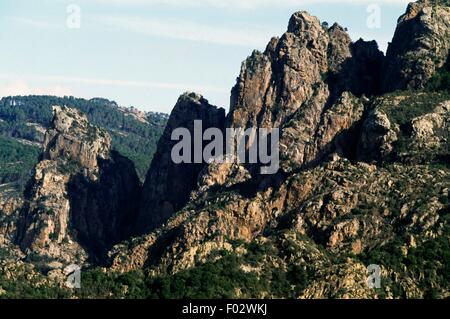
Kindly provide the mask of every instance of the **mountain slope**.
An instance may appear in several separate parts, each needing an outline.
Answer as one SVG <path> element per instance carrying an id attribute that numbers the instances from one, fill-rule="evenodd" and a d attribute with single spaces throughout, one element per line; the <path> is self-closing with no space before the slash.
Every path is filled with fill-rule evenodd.
<path id="1" fill-rule="evenodd" d="M 261 175 L 257 164 L 229 163 L 211 163 L 198 167 L 177 165 L 168 159 L 171 145 L 168 138 L 176 127 L 192 128 L 194 119 L 207 119 L 211 125 L 223 125 L 223 113 L 196 94 L 183 94 L 171 115 L 148 175 L 139 205 L 139 229 L 144 235 L 125 238 L 108 252 L 107 268 L 87 267 L 84 272 L 85 281 L 80 291 L 59 290 L 57 283 L 64 279 L 57 268 L 43 278 L 30 271 L 40 282 L 51 278 L 53 283 L 45 283 L 53 295 L 67 295 L 76 297 L 179 298 L 448 298 L 450 294 L 450 135 L 450 98 L 445 79 L 449 57 L 445 49 L 448 38 L 448 1 L 421 1 L 408 7 L 406 15 L 399 20 L 397 31 L 386 57 L 380 53 L 375 42 L 351 41 L 345 29 L 336 24 L 329 28 L 305 11 L 294 13 L 289 22 L 287 32 L 280 37 L 272 39 L 263 53 L 255 51 L 243 64 L 232 94 L 230 113 L 226 116 L 226 127 L 280 127 L 280 168 L 277 174 Z M 0 200 L 3 204 L 0 233 L 7 243 L 8 234 L 15 229 L 14 216 L 20 203 Z M 380 266 L 381 288 L 373 288 L 368 285 L 369 265 Z M 0 266 L 13 278 L 23 276 L 23 266 L 16 273 L 10 262 Z M 14 295 L 12 280 L 4 279 L 7 296 Z M 47 237 L 51 245 L 59 244 L 59 238 Z M 106 218 L 97 228 L 109 226 Z M 7 252 L 14 252 L 14 248 L 3 244 Z M 30 254 L 23 246 L 21 254 Z M 69 154 L 84 155 L 80 150 Z M 61 179 L 72 176 L 66 172 Z"/>
<path id="2" fill-rule="evenodd" d="M 198 186 L 187 205 L 162 227 L 148 235 L 116 247 L 111 253 L 113 269 L 123 271 L 142 269 L 166 278 L 168 287 L 179 284 L 179 279 L 219 271 L 219 276 L 235 276 L 236 281 L 217 296 L 247 297 L 320 298 L 445 298 L 449 296 L 450 284 L 447 273 L 449 261 L 449 203 L 450 171 L 448 166 L 450 97 L 444 92 L 416 91 L 401 91 L 391 94 L 379 91 L 378 96 L 370 97 L 370 91 L 356 91 L 350 82 L 334 82 L 349 70 L 342 61 L 351 61 L 350 47 L 354 46 L 340 30 L 338 40 L 330 41 L 336 30 L 323 30 L 318 20 L 304 12 L 293 14 L 286 34 L 279 39 L 273 39 L 264 53 L 255 52 L 244 64 L 237 85 L 233 90 L 232 107 L 227 119 L 232 127 L 281 127 L 281 172 L 272 177 L 256 176 L 252 166 L 240 165 L 239 170 L 250 173 L 251 179 L 240 180 L 228 164 L 212 164 L 200 174 Z M 381 267 L 383 285 L 381 289 L 370 289 L 367 284 L 367 266 L 373 263 Z M 439 14 L 431 22 L 445 39 L 448 27 Z M 383 87 L 380 76 L 387 70 L 370 68 L 373 81 Z M 181 290 L 171 290 L 177 297 L 189 297 L 190 284 L 185 284 Z M 429 8 L 425 5 L 420 10 L 446 12 L 446 7 L 436 6 Z M 232 258 L 234 269 L 228 273 L 223 268 Z M 273 286 L 279 281 L 291 288 L 280 290 Z M 398 46 L 402 38 L 395 36 L 390 50 Z M 391 75 L 389 81 L 400 83 L 400 75 Z M 436 69 L 425 78 L 422 87 L 434 76 Z M 218 287 L 205 284 L 204 293 Z M 401 74 L 407 74 L 407 65 L 400 65 Z M 388 55 L 387 60 L 379 65 L 388 65 L 393 58 Z M 248 251 L 261 251 L 257 258 Z M 366 93 L 369 97 L 358 97 L 358 93 Z M 325 78 L 320 74 L 335 74 Z M 399 29 L 404 30 L 400 19 Z"/>

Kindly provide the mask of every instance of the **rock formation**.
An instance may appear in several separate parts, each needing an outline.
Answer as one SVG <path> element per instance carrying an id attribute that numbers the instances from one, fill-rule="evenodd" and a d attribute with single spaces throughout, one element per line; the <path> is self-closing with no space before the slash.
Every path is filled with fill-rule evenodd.
<path id="1" fill-rule="evenodd" d="M 42 159 L 35 168 L 34 176 L 26 192 L 26 201 L 20 216 L 17 242 L 33 261 L 40 262 L 45 266 L 59 264 L 77 263 L 81 264 L 87 260 L 100 262 L 104 254 L 112 245 L 128 237 L 135 220 L 136 207 L 139 197 L 139 181 L 132 163 L 111 150 L 111 138 L 105 131 L 89 124 L 86 117 L 78 111 L 64 107 L 54 107 L 53 127 L 46 132 L 44 153 Z"/>
<path id="2" fill-rule="evenodd" d="M 321 25 L 319 20 L 305 12 L 298 12 L 291 17 L 287 32 L 280 38 L 272 38 L 264 53 L 255 52 L 243 63 L 240 76 L 232 92 L 231 107 L 227 123 L 231 127 L 277 127 L 282 129 L 280 145 L 283 171 L 289 171 L 308 164 L 335 150 L 330 139 L 356 126 L 362 115 L 363 105 L 355 100 L 357 96 L 378 94 L 381 87 L 381 69 L 383 62 L 383 55 L 378 49 L 376 42 L 365 42 L 361 40 L 353 44 L 344 28 L 336 24 L 328 29 Z M 338 123 L 332 123 L 333 109 L 342 108 L 345 103 L 348 112 L 340 112 Z M 336 126 L 331 132 L 324 133 L 324 126 Z M 322 140 L 322 134 L 328 134 L 328 141 Z M 358 110 L 354 111 L 354 105 L 358 105 Z"/>
<path id="3" fill-rule="evenodd" d="M 379 298 L 381 293 L 367 287 L 367 262 L 379 253 L 389 254 L 391 247 L 398 248 L 403 259 L 448 233 L 449 169 L 442 166 L 448 158 L 448 96 L 442 93 L 402 92 L 381 96 L 383 83 L 382 66 L 390 64 L 401 36 L 397 35 L 386 63 L 375 42 L 351 41 L 343 28 L 336 24 L 329 28 L 323 27 L 317 19 L 304 12 L 292 15 L 287 32 L 280 38 L 272 38 L 264 53 L 255 51 L 243 64 L 236 86 L 232 90 L 231 108 L 226 120 L 229 127 L 279 127 L 281 131 L 280 147 L 281 173 L 266 177 L 252 175 L 249 165 L 213 163 L 203 168 L 196 188 L 187 203 L 161 227 L 126 244 L 118 245 L 110 253 L 113 270 L 127 271 L 145 268 L 158 275 L 171 275 L 220 260 L 218 250 L 238 257 L 239 269 L 262 278 L 278 268 L 288 277 L 290 269 L 296 269 L 296 274 L 312 273 L 312 279 L 299 283 L 285 296 L 303 298 Z M 427 290 L 419 286 L 424 282 L 422 273 L 406 271 L 400 266 L 380 260 L 382 276 L 388 283 L 382 297 L 398 297 L 398 289 L 407 297 L 423 298 Z M 429 280 L 440 297 L 448 296 L 448 287 L 445 281 Z M 256 246 L 265 250 L 260 259 L 248 253 L 249 248 Z M 391 75 L 390 81 L 400 83 L 409 76 L 402 72 Z M 253 292 L 243 292 L 237 287 L 236 297 L 254 298 Z M 439 21 L 439 27 L 448 31 L 447 21 Z M 405 51 L 397 56 L 399 61 L 404 61 L 408 55 Z M 266 291 L 255 297 L 278 296 Z M 447 8 L 434 8 L 440 15 Z M 410 75 L 419 74 L 414 69 Z"/>
<path id="4" fill-rule="evenodd" d="M 264 53 L 256 51 L 242 64 L 241 72 L 236 85 L 232 90 L 231 107 L 228 117 L 228 127 L 282 127 L 290 117 L 307 104 L 314 103 L 312 99 L 318 99 L 320 104 L 319 114 L 311 117 L 311 121 L 318 120 L 321 112 L 326 106 L 323 102 L 333 101 L 345 91 L 349 91 L 357 95 L 376 93 L 381 80 L 379 72 L 383 61 L 383 55 L 378 49 L 376 42 L 365 42 L 361 40 L 353 44 L 346 31 L 336 23 L 328 29 L 323 27 L 318 19 L 305 12 L 297 12 L 291 17 L 287 32 L 280 38 L 273 38 L 269 43 Z"/>
<path id="5" fill-rule="evenodd" d="M 107 248 L 123 239 L 108 252 L 110 267 L 103 272 L 140 274 L 138 282 L 157 286 L 150 295 L 170 293 L 173 286 L 177 289 L 175 296 L 190 296 L 179 286 L 215 292 L 212 297 L 266 298 L 448 298 L 450 289 L 448 276 L 450 223 L 450 96 L 444 91 L 420 91 L 448 57 L 448 1 L 422 1 L 410 5 L 401 19 L 386 59 L 378 49 L 376 42 L 352 41 L 344 28 L 336 24 L 329 28 L 307 12 L 297 12 L 291 17 L 286 34 L 271 40 L 263 53 L 255 51 L 243 64 L 231 97 L 229 116 L 197 94 L 187 93 L 180 97 L 171 115 L 148 174 L 139 201 L 137 178 L 129 173 L 127 161 L 110 151 L 110 140 L 104 132 L 89 125 L 81 114 L 67 109 L 56 109 L 54 129 L 47 133 L 45 157 L 38 165 L 19 219 L 18 242 L 29 257 L 49 257 L 56 261 L 82 261 L 89 256 L 101 256 Z M 268 176 L 256 174 L 253 166 L 240 163 L 174 163 L 171 153 L 178 141 L 171 140 L 174 130 L 181 127 L 194 136 L 194 120 L 202 120 L 203 131 L 209 128 L 280 128 L 280 171 Z M 372 290 L 367 283 L 368 265 L 379 265 L 383 287 Z M 133 280 L 125 280 L 123 296 L 133 297 Z M 138 216 L 134 215 L 134 203 L 139 203 Z M 3 227 L 0 231 L 7 234 L 11 228 Z M 385 93 L 408 88 L 413 90 Z"/>
<path id="6" fill-rule="evenodd" d="M 405 14 L 399 18 L 397 28 L 392 42 L 388 48 L 386 60 L 384 86 L 384 90 L 389 92 L 401 89 L 419 89 L 424 87 L 436 71 L 446 63 L 450 52 L 450 7 L 447 1 L 433 1 L 424 0 L 410 3 Z"/>
<path id="7" fill-rule="evenodd" d="M 19 212 L 23 204 L 23 200 L 14 190 L 6 189 L 2 189 L 0 192 L 0 247 L 4 245 L 9 245 L 13 244 L 17 229 L 18 212 Z"/>
<path id="8" fill-rule="evenodd" d="M 193 162 L 176 164 L 171 157 L 172 148 L 180 141 L 172 140 L 172 134 L 175 129 L 184 128 L 188 130 L 194 140 L 194 120 L 202 121 L 202 133 L 209 128 L 217 128 L 224 131 L 225 110 L 211 105 L 202 96 L 192 93 L 186 93 L 180 97 L 171 114 L 167 125 L 162 137 L 159 142 L 157 150 L 146 178 L 142 193 L 142 201 L 140 205 L 137 226 L 137 232 L 150 231 L 160 226 L 187 203 L 191 192 L 195 189 L 199 175 L 205 165 L 202 158 L 202 163 L 194 163 L 194 157 L 190 158 Z M 195 154 L 193 148 L 191 154 Z"/>

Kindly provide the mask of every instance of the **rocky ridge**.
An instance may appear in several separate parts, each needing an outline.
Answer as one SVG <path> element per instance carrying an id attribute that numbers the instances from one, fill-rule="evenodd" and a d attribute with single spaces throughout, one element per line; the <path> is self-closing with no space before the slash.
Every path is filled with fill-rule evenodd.
<path id="1" fill-rule="evenodd" d="M 403 92 L 371 98 L 365 96 L 382 93 L 381 65 L 392 63 L 392 53 L 384 60 L 374 43 L 351 43 L 343 28 L 337 25 L 325 30 L 318 20 L 301 11 L 291 18 L 287 33 L 280 38 L 272 39 L 264 53 L 255 52 L 243 63 L 241 73 L 233 90 L 231 108 L 227 121 L 231 127 L 281 127 L 281 173 L 271 177 L 255 177 L 250 167 L 234 164 L 210 164 L 200 176 L 198 187 L 191 195 L 191 200 L 162 227 L 149 234 L 117 247 L 111 251 L 112 269 L 125 272 L 135 269 L 149 269 L 153 275 L 173 275 L 209 262 L 216 251 L 225 251 L 242 257 L 241 269 L 260 277 L 270 269 L 287 269 L 294 267 L 317 274 L 294 294 L 299 298 L 382 298 L 398 297 L 423 298 L 430 292 L 421 285 L 434 285 L 433 291 L 440 297 L 448 296 L 448 285 L 443 282 L 424 283 L 424 272 L 409 272 L 392 264 L 382 264 L 382 275 L 387 284 L 381 292 L 368 289 L 365 281 L 368 262 L 376 260 L 375 255 L 393 247 L 406 259 L 431 242 L 447 238 L 449 171 L 445 165 L 448 154 L 448 97 L 445 93 Z M 245 249 L 250 242 L 273 247 L 258 264 L 247 265 Z M 367 87 L 354 84 L 350 81 L 336 81 L 350 70 L 356 70 L 355 79 L 366 78 Z M 434 22 L 444 34 L 448 29 L 438 14 Z M 400 36 L 395 36 L 390 51 L 399 46 Z M 286 251 L 286 237 L 297 248 Z M 241 298 L 255 296 L 238 293 Z M 401 18 L 397 33 L 403 29 Z M 446 7 L 432 10 L 446 12 Z M 271 295 L 266 290 L 260 297 Z M 401 73 L 408 74 L 403 65 Z"/>
<path id="2" fill-rule="evenodd" d="M 421 90 L 448 57 L 448 4 L 444 1 L 420 1 L 409 6 L 406 14 L 400 18 L 396 33 L 385 58 L 373 42 L 352 42 L 345 29 L 336 24 L 329 28 L 306 12 L 296 12 L 290 20 L 287 31 L 282 37 L 272 39 L 263 53 L 255 51 L 244 63 L 232 95 L 230 112 L 226 118 L 223 110 L 212 106 L 202 97 L 193 93 L 182 95 L 172 113 L 145 182 L 136 219 L 131 211 L 123 216 L 135 191 L 124 195 L 124 207 L 118 203 L 103 223 L 93 223 L 102 210 L 86 209 L 91 189 L 84 184 L 99 183 L 112 173 L 105 174 L 101 163 L 112 161 L 107 136 L 88 125 L 81 115 L 67 109 L 55 117 L 55 132 L 49 132 L 43 161 L 37 166 L 33 185 L 21 214 L 18 235 L 23 250 L 30 256 L 32 251 L 56 260 L 83 262 L 92 251 L 82 244 L 96 241 L 105 244 L 93 250 L 103 252 L 117 242 L 108 254 L 109 267 L 101 271 L 113 275 L 142 273 L 147 278 L 157 278 L 147 289 L 169 291 L 172 286 L 188 288 L 189 278 L 206 278 L 207 291 L 213 291 L 212 297 L 263 298 L 448 298 L 450 289 L 448 274 L 450 243 L 449 95 L 444 92 L 432 92 Z M 251 165 L 220 163 L 175 165 L 169 157 L 174 142 L 170 138 L 174 128 L 185 127 L 192 133 L 194 120 L 203 120 L 204 127 L 255 127 L 280 128 L 280 172 L 270 176 L 258 175 Z M 130 232 L 106 241 L 101 229 L 118 230 L 104 222 L 115 217 Z M 372 289 L 367 285 L 368 267 L 371 263 L 381 266 L 382 289 Z M 76 160 L 75 173 L 62 173 L 61 169 L 68 163 L 67 159 Z M 174 291 L 174 296 L 189 297 L 189 289 Z M 131 288 L 125 284 L 122 296 L 133 297 Z M 212 286 L 221 275 L 224 279 L 217 290 Z M 57 209 L 56 218 L 43 208 Z M 95 151 L 93 155 L 83 152 L 87 145 Z M 71 123 L 83 123 L 80 131 Z M 86 137 L 74 143 L 72 136 Z M 122 183 L 113 191 L 126 189 Z M 132 237 L 133 231 L 144 235 Z M 88 232 L 93 224 L 96 232 Z"/>

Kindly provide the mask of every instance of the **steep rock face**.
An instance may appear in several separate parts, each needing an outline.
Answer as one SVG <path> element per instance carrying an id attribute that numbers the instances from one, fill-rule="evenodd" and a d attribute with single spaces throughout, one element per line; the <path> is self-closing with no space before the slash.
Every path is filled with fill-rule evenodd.
<path id="1" fill-rule="evenodd" d="M 66 263 L 76 262 L 77 263 L 84 263 L 88 257 L 86 252 L 79 244 L 76 240 L 75 235 L 69 231 L 70 219 L 70 203 L 68 197 L 66 186 L 69 181 L 70 177 L 64 173 L 59 171 L 57 163 L 52 161 L 44 160 L 35 167 L 35 171 L 33 184 L 33 188 L 27 196 L 30 202 L 26 202 L 19 223 L 19 229 L 17 242 L 24 252 L 28 255 L 33 255 L 33 262 L 41 262 L 45 265 L 46 262 L 52 262 L 56 260 Z"/>
<path id="2" fill-rule="evenodd" d="M 450 51 L 450 8 L 447 1 L 432 1 L 424 0 L 410 4 L 405 14 L 399 18 L 397 28 L 392 42 L 389 46 L 386 59 L 384 86 L 384 90 L 389 92 L 392 91 L 406 89 L 419 89 L 424 87 L 436 71 L 444 65 L 448 58 Z"/>
<path id="3" fill-rule="evenodd" d="M 289 23 L 288 30 L 280 39 L 273 38 L 264 53 L 255 52 L 244 62 L 236 85 L 232 91 L 231 106 L 229 118 L 229 127 L 280 127 L 286 118 L 291 115 L 316 92 L 314 87 L 322 82 L 322 74 L 326 73 L 328 69 L 327 49 L 330 40 L 326 30 L 321 25 L 318 19 L 305 12 L 298 12 L 293 15 Z"/>
<path id="4" fill-rule="evenodd" d="M 232 127 L 250 127 L 281 128 L 280 144 L 281 166 L 286 173 L 306 165 L 311 164 L 340 147 L 333 142 L 334 137 L 339 135 L 341 140 L 345 140 L 345 132 L 358 125 L 364 110 L 363 102 L 358 100 L 357 96 L 379 94 L 381 86 L 381 72 L 383 61 L 383 55 L 378 49 L 376 42 L 365 42 L 360 40 L 353 44 L 344 27 L 335 24 L 328 29 L 321 25 L 318 19 L 304 12 L 297 12 L 291 17 L 287 31 L 280 39 L 273 38 L 264 53 L 255 52 L 244 62 L 236 85 L 232 91 L 231 108 L 228 117 L 228 125 Z M 338 150 L 342 154 L 343 148 Z"/>
<path id="5" fill-rule="evenodd" d="M 202 97 L 194 93 L 186 93 L 180 97 L 170 116 L 169 120 L 163 135 L 158 144 L 158 148 L 146 178 L 142 194 L 142 201 L 140 205 L 137 227 L 138 232 L 145 232 L 159 227 L 186 204 L 191 193 L 197 185 L 197 179 L 205 164 L 202 158 L 202 163 L 184 163 L 176 164 L 171 157 L 172 148 L 179 142 L 171 139 L 172 133 L 175 129 L 186 128 L 191 134 L 193 143 L 194 135 L 194 120 L 202 121 L 202 133 L 209 128 L 217 128 L 224 131 L 225 110 L 211 105 Z M 192 150 L 192 160 L 195 151 Z"/>
<path id="6" fill-rule="evenodd" d="M 325 156 L 334 152 L 347 157 L 351 157 L 354 152 L 351 145 L 354 145 L 354 133 L 363 114 L 364 108 L 362 101 L 346 91 L 328 110 L 322 111 L 325 100 L 315 99 L 310 103 L 306 103 L 293 117 L 286 125 L 283 129 L 280 144 L 281 167 L 286 172 L 291 172 L 306 165 L 313 165 L 319 163 Z"/>
<path id="7" fill-rule="evenodd" d="M 23 204 L 23 199 L 12 189 L 2 189 L 0 192 L 0 246 L 12 244 L 16 235 L 17 227 L 18 214 Z"/>
<path id="8" fill-rule="evenodd" d="M 129 237 L 133 232 L 137 216 L 138 204 L 140 197 L 141 185 L 133 163 L 128 159 L 113 151 L 112 151 L 108 160 L 99 159 L 99 167 L 100 173 L 98 179 L 94 182 L 81 173 L 72 177 L 67 186 L 69 198 L 71 205 L 72 215 L 71 222 L 78 235 L 78 241 L 87 248 L 90 255 L 95 256 L 101 262 L 107 251 L 116 243 Z"/>
<path id="9" fill-rule="evenodd" d="M 319 162 L 323 159 L 322 156 L 334 152 L 341 156 L 351 157 L 354 151 L 351 146 L 355 144 L 354 142 L 357 131 L 356 127 L 363 115 L 364 105 L 362 101 L 345 91 L 340 98 L 329 108 L 323 114 L 314 138 L 314 143 L 309 145 L 306 149 L 306 157 L 308 162 Z"/>
<path id="10" fill-rule="evenodd" d="M 35 168 L 34 176 L 29 185 L 25 195 L 26 201 L 19 220 L 19 229 L 16 241 L 32 260 L 48 266 L 53 262 L 65 264 L 73 262 L 82 263 L 89 259 L 101 262 L 103 255 L 111 246 L 129 235 L 134 220 L 140 185 L 133 165 L 130 161 L 111 151 L 111 138 L 105 131 L 89 124 L 86 117 L 78 111 L 64 107 L 54 107 L 53 127 L 47 131 L 45 139 L 45 149 L 41 160 Z"/>
<path id="11" fill-rule="evenodd" d="M 378 49 L 376 42 L 368 42 L 360 41 L 353 43 L 344 28 L 336 24 L 328 29 L 323 27 L 318 19 L 305 12 L 297 12 L 291 17 L 287 32 L 280 38 L 273 38 L 269 43 L 264 53 L 256 51 L 242 64 L 241 72 L 236 84 L 232 91 L 231 106 L 227 124 L 232 127 L 281 127 L 297 110 L 301 111 L 305 103 L 309 103 L 315 96 L 322 101 L 335 100 L 345 91 L 350 91 L 358 95 L 378 93 L 381 79 L 380 71 L 383 61 L 383 55 Z M 321 108 L 326 108 L 324 103 Z"/>
<path id="12" fill-rule="evenodd" d="M 369 96 L 376 95 L 381 93 L 382 74 L 381 72 L 384 60 L 384 54 L 379 50 L 376 41 L 365 41 L 361 39 L 355 42 L 352 42 L 346 30 L 336 23 L 332 27 L 328 29 L 328 33 L 330 40 L 327 51 L 328 57 L 328 69 L 323 78 L 328 85 L 333 100 L 340 96 L 342 92 L 347 91 L 351 92 L 355 95 L 360 96 L 364 94 Z"/>
<path id="13" fill-rule="evenodd" d="M 108 159 L 111 146 L 111 138 L 105 131 L 89 125 L 85 116 L 79 112 L 66 108 L 62 108 L 54 107 L 55 116 L 53 122 L 53 127 L 46 132 L 44 144 L 44 152 L 43 159 L 51 161 L 65 160 L 76 162 L 86 169 L 92 179 L 96 179 L 98 174 L 98 159 Z"/>
<path id="14" fill-rule="evenodd" d="M 327 82 L 330 86 L 335 96 L 339 96 L 340 92 L 344 91 L 348 91 L 357 96 L 365 95 L 370 96 L 379 95 L 382 91 L 382 69 L 385 58 L 383 53 L 379 49 L 376 41 L 364 41 L 361 39 L 349 45 L 351 57 L 346 59 L 338 70 L 338 72 L 332 70 L 328 75 Z"/>
<path id="15" fill-rule="evenodd" d="M 345 66 L 345 62 L 352 57 L 351 46 L 352 42 L 350 37 L 343 27 L 336 23 L 332 27 L 328 29 L 328 33 L 330 40 L 327 53 L 328 57 L 328 69 L 331 73 L 338 74 L 343 70 L 341 69 Z"/>

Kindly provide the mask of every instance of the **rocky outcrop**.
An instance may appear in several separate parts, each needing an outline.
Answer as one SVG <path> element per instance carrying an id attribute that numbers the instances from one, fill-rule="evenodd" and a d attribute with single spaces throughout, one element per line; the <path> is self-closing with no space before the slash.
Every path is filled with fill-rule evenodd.
<path id="1" fill-rule="evenodd" d="M 444 66 L 448 58 L 450 51 L 450 8 L 447 1 L 432 1 L 424 0 L 409 4 L 406 13 L 399 18 L 397 28 L 392 42 L 388 48 L 385 67 L 384 90 L 389 92 L 391 91 L 407 89 L 418 89 L 423 88 L 432 77 L 437 70 Z"/>
<path id="2" fill-rule="evenodd" d="M 357 159 L 362 161 L 379 163 L 393 161 L 400 161 L 407 163 L 424 164 L 422 163 L 444 164 L 448 162 L 448 143 L 450 135 L 448 130 L 449 124 L 449 104 L 450 98 L 447 94 L 440 92 L 415 92 L 400 92 L 394 94 L 382 96 L 373 101 L 367 115 L 364 120 L 358 142 Z"/>
<path id="3" fill-rule="evenodd" d="M 383 55 L 378 49 L 376 42 L 365 42 L 360 40 L 353 44 L 344 28 L 336 24 L 328 29 L 323 27 L 318 19 L 305 12 L 297 12 L 291 17 L 287 32 L 280 38 L 273 38 L 269 43 L 264 53 L 256 51 L 242 64 L 241 72 L 236 85 L 232 90 L 231 107 L 228 117 L 228 125 L 234 127 L 281 127 L 292 116 L 303 108 L 316 96 L 321 101 L 323 109 L 330 96 L 337 99 L 345 90 L 358 95 L 366 94 L 371 95 L 379 92 Z"/>
<path id="4" fill-rule="evenodd" d="M 281 168 L 286 172 L 291 172 L 302 167 L 319 163 L 326 156 L 334 152 L 347 157 L 351 157 L 354 152 L 352 148 L 355 132 L 363 115 L 364 107 L 363 103 L 357 98 L 345 91 L 342 96 L 329 108 L 322 112 L 325 101 L 320 99 L 321 94 L 310 103 L 308 103 L 298 111 L 283 129 L 280 141 Z"/>
<path id="5" fill-rule="evenodd" d="M 145 268 L 154 275 L 172 275 L 208 262 L 209 266 L 223 256 L 236 255 L 244 272 L 262 278 L 275 269 L 289 277 L 289 269 L 297 269 L 296 274 L 314 274 L 286 295 L 301 298 L 397 298 L 399 288 L 406 297 L 424 297 L 424 290 L 416 283 L 423 282 L 424 274 L 383 260 L 376 259 L 380 264 L 383 278 L 389 287 L 381 291 L 367 288 L 367 267 L 375 257 L 391 254 L 393 249 L 405 258 L 417 253 L 416 249 L 436 240 L 443 240 L 448 232 L 448 205 L 449 171 L 442 160 L 448 152 L 448 107 L 445 94 L 432 94 L 407 92 L 372 98 L 382 92 L 382 67 L 384 59 L 375 42 L 351 42 L 344 29 L 338 25 L 326 28 L 304 11 L 292 15 L 287 32 L 280 38 L 273 38 L 263 53 L 255 51 L 243 64 L 238 81 L 232 92 L 231 107 L 227 120 L 229 127 L 277 127 L 281 128 L 280 151 L 282 172 L 269 177 L 254 176 L 250 165 L 212 163 L 202 170 L 198 183 L 185 205 L 162 226 L 126 244 L 119 245 L 110 253 L 113 270 L 126 271 Z M 434 160 L 404 161 L 405 156 L 433 153 L 440 152 L 435 160 L 442 165 L 434 166 Z M 264 251 L 260 260 L 253 253 L 248 261 L 245 252 L 251 246 L 257 246 Z M 442 298 L 446 296 L 446 283 L 433 280 L 434 288 Z M 236 296 L 249 297 L 240 290 Z M 264 291 L 260 297 L 273 296 Z"/>
<path id="6" fill-rule="evenodd" d="M 447 144 L 450 130 L 450 99 L 438 105 L 431 113 L 430 113 L 414 118 L 411 122 L 412 131 L 411 134 L 412 139 L 416 142 L 417 147 L 421 149 L 434 149 L 439 148 Z"/>
<path id="7" fill-rule="evenodd" d="M 380 110 L 374 108 L 368 115 L 364 122 L 358 148 L 358 159 L 366 161 L 375 161 L 379 162 L 387 158 L 392 151 L 394 147 L 393 143 L 397 141 L 398 137 L 399 127 L 389 121 L 389 117 Z"/>
<path id="8" fill-rule="evenodd" d="M 343 91 L 348 91 L 356 96 L 360 97 L 364 95 L 369 97 L 378 95 L 382 93 L 382 72 L 385 56 L 379 49 L 376 41 L 364 41 L 361 39 L 349 45 L 350 57 L 346 59 L 338 70 L 330 72 L 327 77 L 327 83 L 330 86 L 334 96 L 338 96 Z"/>
<path id="9" fill-rule="evenodd" d="M 0 192 L 0 247 L 12 244 L 16 235 L 17 227 L 18 214 L 23 204 L 23 199 L 18 195 L 14 189 L 2 189 Z"/>
<path id="10" fill-rule="evenodd" d="M 82 264 L 88 260 L 100 262 L 108 248 L 129 236 L 135 219 L 136 207 L 139 197 L 139 181 L 132 163 L 111 150 L 111 138 L 105 131 L 89 124 L 86 117 L 78 111 L 64 107 L 54 107 L 53 127 L 47 131 L 45 141 L 45 150 L 41 160 L 35 168 L 34 176 L 29 185 L 25 195 L 26 202 L 19 218 L 19 229 L 16 241 L 27 254 L 30 259 L 45 266 L 73 263 Z"/>
<path id="11" fill-rule="evenodd" d="M 276 38 L 272 39 L 264 53 L 255 51 L 243 64 L 236 86 L 232 89 L 231 107 L 229 117 L 229 127 L 279 127 L 284 123 L 285 119 L 294 113 L 314 94 L 316 86 L 322 82 L 322 74 L 326 73 L 328 68 L 327 51 L 329 40 L 327 33 L 322 27 L 318 19 L 305 12 L 298 12 L 291 17 L 287 31 L 280 39 Z"/>
<path id="12" fill-rule="evenodd" d="M 160 226 L 185 205 L 189 199 L 190 193 L 196 188 L 199 175 L 206 164 L 201 157 L 200 163 L 194 163 L 194 120 L 202 121 L 202 133 L 209 128 L 224 130 L 225 110 L 211 105 L 202 97 L 194 93 L 186 93 L 180 97 L 171 114 L 163 135 L 158 144 L 157 150 L 144 184 L 137 225 L 137 231 L 141 233 L 152 230 Z M 172 140 L 173 130 L 182 128 L 187 129 L 192 137 L 192 143 L 191 162 L 175 163 L 171 157 L 172 148 L 180 141 Z M 200 137 L 201 151 L 206 143 Z"/>
<path id="13" fill-rule="evenodd" d="M 353 44 L 344 28 L 336 24 L 329 28 L 322 26 L 318 19 L 304 12 L 298 12 L 292 16 L 286 33 L 280 38 L 273 38 L 263 53 L 255 52 L 244 62 L 236 85 L 232 91 L 231 108 L 228 117 L 228 125 L 232 127 L 276 127 L 282 129 L 280 145 L 283 171 L 290 171 L 311 163 L 336 149 L 333 139 L 339 135 L 342 141 L 345 132 L 358 124 L 363 112 L 363 105 L 355 96 L 379 94 L 381 85 L 381 70 L 383 62 L 383 55 L 378 49 L 376 42 L 365 42 L 360 40 Z M 337 114 L 334 109 L 341 109 Z"/>

